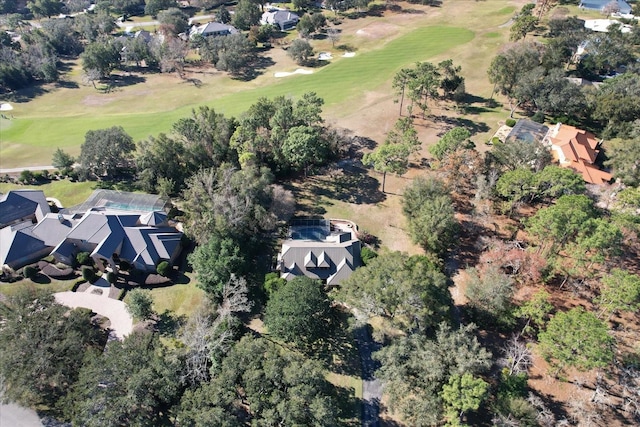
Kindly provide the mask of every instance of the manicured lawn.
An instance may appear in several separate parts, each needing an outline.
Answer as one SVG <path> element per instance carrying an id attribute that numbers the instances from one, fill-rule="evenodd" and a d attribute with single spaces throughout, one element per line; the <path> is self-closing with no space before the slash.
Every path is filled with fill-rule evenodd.
<path id="1" fill-rule="evenodd" d="M 325 100 L 327 107 L 338 106 L 347 113 L 357 107 L 356 99 L 368 90 L 378 87 L 389 80 L 397 70 L 417 61 L 427 60 L 454 47 L 472 41 L 475 33 L 465 28 L 438 26 L 424 26 L 393 40 L 372 51 L 359 53 L 354 58 L 341 58 L 309 75 L 298 75 L 280 79 L 265 75 L 253 82 L 243 83 L 224 77 L 217 78 L 198 88 L 173 76 L 148 76 L 148 84 L 137 84 L 116 89 L 115 94 L 102 94 L 87 86 L 76 89 L 57 88 L 29 102 L 14 105 L 14 118 L 8 125 L 3 121 L 0 137 L 0 156 L 3 168 L 32 164 L 48 164 L 56 147 L 64 148 L 74 155 L 79 154 L 79 149 L 88 130 L 120 125 L 137 140 L 169 130 L 172 123 L 188 114 L 194 105 L 204 103 L 227 115 L 236 115 L 245 110 L 260 97 L 298 96 L 307 91 L 314 91 Z"/>
<path id="2" fill-rule="evenodd" d="M 72 182 L 68 180 L 61 180 L 59 181 L 52 181 L 46 184 L 35 186 L 28 186 L 4 183 L 0 183 L 0 193 L 5 193 L 11 190 L 32 189 L 42 190 L 46 197 L 50 197 L 57 198 L 62 203 L 64 207 L 70 207 L 84 202 L 93 191 L 95 182 L 86 181 L 84 182 Z"/>
<path id="3" fill-rule="evenodd" d="M 176 316 L 183 316 L 187 317 L 192 314 L 199 305 L 205 296 L 204 291 L 197 287 L 193 278 L 186 284 L 177 284 L 172 286 L 155 288 L 151 290 L 154 302 L 153 307 L 157 313 L 162 313 L 169 311 Z M 128 297 L 124 297 L 126 303 Z"/>
<path id="4" fill-rule="evenodd" d="M 17 294 L 22 289 L 26 287 L 33 287 L 40 290 L 45 290 L 52 293 L 70 291 L 77 279 L 67 280 L 51 280 L 50 283 L 36 283 L 27 278 L 20 281 L 12 283 L 0 283 L 0 294 L 7 296 L 12 296 Z"/>

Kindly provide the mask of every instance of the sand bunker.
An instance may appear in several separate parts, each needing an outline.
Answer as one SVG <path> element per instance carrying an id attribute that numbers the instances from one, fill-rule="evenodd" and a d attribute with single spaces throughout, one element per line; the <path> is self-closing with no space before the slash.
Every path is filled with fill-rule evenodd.
<path id="1" fill-rule="evenodd" d="M 13 106 L 11 104 L 7 103 L 1 103 L 0 106 L 0 111 L 9 111 L 13 110 Z"/>
<path id="2" fill-rule="evenodd" d="M 353 57 L 355 56 L 355 52 L 346 52 L 341 56 L 344 57 Z"/>
<path id="3" fill-rule="evenodd" d="M 332 54 L 328 52 L 320 52 L 318 55 L 318 60 L 325 61 L 327 61 L 333 59 Z"/>
<path id="4" fill-rule="evenodd" d="M 289 76 L 296 74 L 312 74 L 313 72 L 312 70 L 300 69 L 301 68 L 297 69 L 293 72 L 277 72 L 273 75 L 277 78 Z"/>

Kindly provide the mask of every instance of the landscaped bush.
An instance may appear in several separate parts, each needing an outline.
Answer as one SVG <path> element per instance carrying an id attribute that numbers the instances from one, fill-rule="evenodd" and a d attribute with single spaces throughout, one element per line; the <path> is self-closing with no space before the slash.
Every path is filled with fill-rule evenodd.
<path id="1" fill-rule="evenodd" d="M 538 110 L 531 118 L 531 120 L 538 123 L 544 123 L 545 119 L 545 115 L 543 112 L 539 111 Z"/>
<path id="2" fill-rule="evenodd" d="M 376 252 L 371 249 L 367 247 L 363 247 L 361 251 L 361 259 L 364 265 L 367 265 L 370 260 L 375 258 L 379 255 Z"/>
<path id="3" fill-rule="evenodd" d="M 107 281 L 111 284 L 115 284 L 117 281 L 117 275 L 113 272 L 108 272 L 106 276 Z"/>
<path id="4" fill-rule="evenodd" d="M 32 279 L 36 276 L 38 272 L 37 269 L 31 266 L 27 266 L 23 268 L 23 273 L 26 278 Z"/>
<path id="5" fill-rule="evenodd" d="M 83 278 L 84 279 L 79 279 L 75 281 L 71 289 L 72 292 L 76 292 L 79 286 L 86 282 L 87 281 Z"/>
<path id="6" fill-rule="evenodd" d="M 92 267 L 86 266 L 82 268 L 82 278 L 90 283 L 94 283 L 97 279 L 98 278 L 95 272 Z"/>
<path id="7" fill-rule="evenodd" d="M 93 261 L 88 252 L 81 252 L 76 255 L 76 260 L 79 265 L 82 265 L 89 266 L 93 265 Z"/>
<path id="8" fill-rule="evenodd" d="M 171 272 L 171 265 L 166 261 L 162 261 L 158 264 L 157 269 L 157 273 L 165 277 L 169 276 Z"/>
<path id="9" fill-rule="evenodd" d="M 516 123 L 516 120 L 511 118 L 510 118 L 505 121 L 506 126 L 510 127 L 514 127 Z"/>

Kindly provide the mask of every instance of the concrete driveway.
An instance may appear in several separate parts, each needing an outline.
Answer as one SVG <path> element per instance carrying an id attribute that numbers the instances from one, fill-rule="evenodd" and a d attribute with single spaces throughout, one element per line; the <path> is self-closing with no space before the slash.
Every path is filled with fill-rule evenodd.
<path id="1" fill-rule="evenodd" d="M 88 292 L 72 292 L 68 291 L 54 294 L 56 301 L 61 304 L 73 308 L 81 307 L 90 309 L 94 312 L 110 319 L 112 334 L 117 338 L 121 340 L 132 332 L 133 328 L 133 321 L 132 316 L 128 313 L 125 302 Z"/>

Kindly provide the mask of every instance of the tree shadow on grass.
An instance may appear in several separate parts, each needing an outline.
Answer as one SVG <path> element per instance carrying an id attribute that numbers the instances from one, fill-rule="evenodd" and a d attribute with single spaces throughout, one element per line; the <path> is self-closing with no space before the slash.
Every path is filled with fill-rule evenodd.
<path id="1" fill-rule="evenodd" d="M 355 396 L 355 389 L 351 387 L 334 386 L 332 390 L 332 395 L 337 403 L 338 418 L 340 419 L 340 426 L 352 426 L 354 427 L 362 425 L 360 418 L 360 415 L 362 411 L 363 400 Z"/>
<path id="2" fill-rule="evenodd" d="M 322 340 L 311 348 L 311 354 L 317 359 L 322 362 L 329 371 L 342 375 L 353 376 L 360 378 L 361 374 L 361 369 L 358 350 L 353 334 L 348 325 L 349 313 L 343 309 L 337 308 L 334 311 L 333 326 L 330 336 Z"/>
<path id="3" fill-rule="evenodd" d="M 5 96 L 10 102 L 21 103 L 25 103 L 30 101 L 34 99 L 39 96 L 43 95 L 50 92 L 41 86 L 37 85 L 34 85 L 29 87 L 21 89 L 10 94 Z"/>
<path id="4" fill-rule="evenodd" d="M 175 314 L 168 310 L 166 310 L 162 313 L 157 315 L 157 318 L 155 327 L 158 332 L 161 336 L 170 337 L 175 335 L 181 326 L 186 320 L 186 316 L 182 315 L 179 316 Z"/>
<path id="5" fill-rule="evenodd" d="M 266 56 L 262 55 L 258 55 L 253 61 L 245 67 L 237 74 L 233 75 L 233 79 L 243 81 L 250 81 L 254 79 L 263 74 L 268 67 L 275 65 L 275 63 L 271 57 Z"/>
<path id="6" fill-rule="evenodd" d="M 106 86 L 102 91 L 105 93 L 109 93 L 115 89 L 134 85 L 146 82 L 146 77 L 138 75 L 130 75 L 112 74 L 109 79 L 105 81 Z"/>
<path id="7" fill-rule="evenodd" d="M 307 188 L 309 192 L 317 196 L 324 196 L 330 199 L 357 204 L 376 204 L 386 200 L 386 195 L 380 191 L 380 186 L 378 180 L 368 175 L 367 170 L 358 162 L 346 158 L 329 169 L 325 175 L 311 177 L 307 179 Z"/>
<path id="8" fill-rule="evenodd" d="M 440 116 L 434 116 L 432 120 L 442 122 L 452 127 L 465 127 L 473 134 L 484 132 L 488 132 L 490 128 L 486 123 L 482 122 L 477 122 L 467 119 L 459 117 L 450 117 L 442 115 Z"/>

